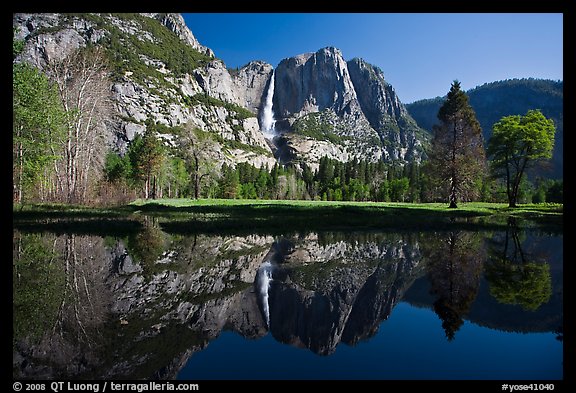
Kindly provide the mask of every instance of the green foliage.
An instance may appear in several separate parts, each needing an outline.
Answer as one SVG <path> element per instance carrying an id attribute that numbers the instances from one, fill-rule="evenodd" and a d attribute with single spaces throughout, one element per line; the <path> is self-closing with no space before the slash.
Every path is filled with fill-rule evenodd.
<path id="1" fill-rule="evenodd" d="M 238 120 L 243 120 L 251 117 L 255 117 L 255 114 L 244 108 L 232 103 L 223 101 L 208 95 L 204 93 L 199 93 L 193 96 L 183 96 L 184 102 L 190 106 L 194 106 L 200 104 L 204 105 L 208 107 L 213 106 L 226 108 L 231 114 L 230 121 L 231 119 Z"/>
<path id="2" fill-rule="evenodd" d="M 13 39 L 13 59 L 15 59 L 23 50 L 25 46 L 25 41 L 23 40 L 19 40 Z M 18 28 L 14 26 L 13 30 L 13 34 L 16 35 Z"/>
<path id="3" fill-rule="evenodd" d="M 38 343 L 46 332 L 50 331 L 56 323 L 59 307 L 64 295 L 63 291 L 64 285 L 64 268 L 54 260 L 59 256 L 52 249 L 52 241 L 41 234 L 25 234 L 15 231 L 13 239 L 14 250 L 13 255 L 13 342 L 29 339 L 34 343 Z"/>
<path id="4" fill-rule="evenodd" d="M 132 169 L 130 160 L 128 155 L 120 156 L 114 152 L 111 151 L 107 153 L 105 158 L 104 171 L 107 182 L 114 182 L 119 181 L 123 179 L 128 179 L 131 175 Z"/>
<path id="5" fill-rule="evenodd" d="M 390 197 L 391 201 L 404 202 L 409 188 L 409 179 L 404 177 L 403 178 L 397 179 L 392 180 L 389 185 L 390 189 Z"/>
<path id="6" fill-rule="evenodd" d="M 111 15 L 125 22 L 136 23 L 144 34 L 130 34 L 122 32 L 118 27 L 111 23 L 105 14 L 82 14 L 70 15 L 90 20 L 100 28 L 106 29 L 108 33 L 105 39 L 105 43 L 117 73 L 121 74 L 127 71 L 132 71 L 137 79 L 143 80 L 146 75 L 161 81 L 165 78 L 152 66 L 147 66 L 139 56 L 144 55 L 150 58 L 162 61 L 168 69 L 174 72 L 176 77 L 186 73 L 192 74 L 193 70 L 209 62 L 211 58 L 197 51 L 183 41 L 174 33 L 161 24 L 158 20 L 134 13 L 121 13 Z M 145 33 L 149 33 L 153 40 L 147 37 Z"/>
<path id="7" fill-rule="evenodd" d="M 298 134 L 310 137 L 319 140 L 324 140 L 336 144 L 342 144 L 344 137 L 336 134 L 334 128 L 325 117 L 325 114 L 319 112 L 315 112 L 302 117 L 295 121 L 293 125 L 294 131 Z"/>
<path id="8" fill-rule="evenodd" d="M 539 108 L 546 117 L 553 120 L 557 129 L 557 136 L 550 171 L 538 171 L 534 176 L 548 176 L 554 178 L 561 178 L 563 169 L 563 91 L 563 81 L 558 81 L 526 78 L 524 79 L 513 79 L 488 83 L 467 91 L 470 100 L 470 104 L 474 110 L 483 131 L 484 140 L 488 141 L 491 137 L 493 125 L 505 116 L 525 113 L 529 110 Z M 437 121 L 436 114 L 447 97 L 438 97 L 433 99 L 419 101 L 406 105 L 409 112 L 419 125 L 431 133 Z"/>
<path id="9" fill-rule="evenodd" d="M 232 199 L 236 198 L 239 193 L 241 189 L 239 191 L 240 184 L 239 175 L 238 171 L 231 168 L 224 164 L 221 169 L 222 175 L 221 179 L 220 184 L 219 196 L 223 198 Z"/>
<path id="10" fill-rule="evenodd" d="M 24 191 L 33 189 L 37 184 L 45 169 L 58 157 L 54 153 L 58 148 L 58 143 L 63 133 L 66 117 L 55 86 L 50 82 L 46 76 L 30 65 L 23 63 L 13 64 L 13 173 L 14 185 L 19 195 L 16 199 L 20 201 Z"/>
<path id="11" fill-rule="evenodd" d="M 525 116 L 516 115 L 504 117 L 494 125 L 492 136 L 488 144 L 488 153 L 491 158 L 490 168 L 494 177 L 504 178 L 506 185 L 508 200 L 511 207 L 515 206 L 519 196 L 521 181 L 526 170 L 539 161 L 551 158 L 556 129 L 552 120 L 547 118 L 538 110 L 529 110 Z"/>
<path id="12" fill-rule="evenodd" d="M 321 157 L 319 165 L 319 169 L 313 173 L 310 168 L 304 164 L 300 170 L 293 166 L 283 166 L 276 165 L 270 169 L 263 167 L 257 168 L 247 163 L 238 163 L 235 168 L 224 165 L 222 168 L 217 197 L 221 198 L 274 199 L 319 199 L 331 201 L 418 201 L 420 197 L 420 190 L 424 187 L 421 183 L 421 175 L 418 164 L 414 164 L 409 167 L 389 166 L 381 162 L 374 163 L 363 160 L 355 160 L 345 163 L 325 157 Z"/>
<path id="13" fill-rule="evenodd" d="M 563 180 L 555 180 L 549 185 L 547 190 L 546 193 L 546 202 L 559 203 L 563 203 Z"/>
<path id="14" fill-rule="evenodd" d="M 550 268 L 548 264 L 529 263 L 523 264 L 510 264 L 505 260 L 489 266 L 486 273 L 487 278 L 490 283 L 490 293 L 498 302 L 506 304 L 520 305 L 524 310 L 534 311 L 549 300 L 551 295 L 552 289 L 550 272 Z"/>
<path id="15" fill-rule="evenodd" d="M 188 191 L 190 180 L 190 176 L 186 168 L 185 161 L 178 157 L 172 157 L 170 160 L 169 182 L 169 197 L 173 195 L 176 197 L 183 197 L 189 194 Z"/>
<path id="16" fill-rule="evenodd" d="M 154 131 L 149 126 L 143 136 L 137 135 L 132 141 L 129 146 L 127 153 L 130 163 L 132 179 L 136 182 L 144 185 L 144 195 L 147 199 L 151 194 L 155 198 L 155 188 L 153 182 L 158 174 L 163 162 L 165 158 L 165 150 L 162 143 L 157 137 Z"/>

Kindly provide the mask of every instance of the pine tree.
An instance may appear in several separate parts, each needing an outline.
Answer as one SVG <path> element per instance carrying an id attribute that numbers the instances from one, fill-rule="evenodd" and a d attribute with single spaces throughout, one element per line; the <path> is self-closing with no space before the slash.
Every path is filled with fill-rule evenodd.
<path id="1" fill-rule="evenodd" d="M 450 208 L 457 208 L 458 200 L 472 200 L 478 196 L 477 180 L 485 174 L 486 161 L 481 128 L 474 111 L 470 105 L 467 94 L 460 89 L 460 82 L 454 81 L 447 96 L 447 100 L 437 113 L 441 124 L 434 127 L 434 135 L 430 155 L 430 162 L 431 176 L 444 186 L 443 188 L 448 197 Z"/>
<path id="2" fill-rule="evenodd" d="M 155 193 L 156 189 L 155 185 L 156 177 L 165 157 L 165 153 L 162 143 L 158 138 L 152 128 L 148 127 L 143 135 L 137 135 L 130 144 L 127 152 L 130 162 L 133 179 L 139 182 L 143 182 L 144 199 L 152 198 L 156 198 Z"/>

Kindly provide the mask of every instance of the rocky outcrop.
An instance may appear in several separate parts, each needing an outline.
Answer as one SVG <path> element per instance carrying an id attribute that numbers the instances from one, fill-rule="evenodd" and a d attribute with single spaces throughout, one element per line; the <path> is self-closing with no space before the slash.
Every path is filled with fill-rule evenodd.
<path id="1" fill-rule="evenodd" d="M 355 58 L 347 63 L 351 79 L 357 92 L 361 92 L 358 96 L 358 100 L 363 112 L 371 125 L 378 133 L 386 151 L 386 156 L 393 160 L 411 161 L 419 158 L 422 154 L 422 145 L 420 140 L 419 129 L 416 123 L 408 113 L 405 107 L 400 101 L 393 87 L 385 81 L 383 72 L 378 67 L 368 64 L 364 60 Z"/>
<path id="2" fill-rule="evenodd" d="M 360 60 L 345 61 L 340 50 L 331 47 L 285 59 L 278 66 L 274 74 L 272 65 L 256 60 L 237 70 L 228 70 L 223 62 L 215 57 L 212 51 L 198 42 L 179 14 L 144 13 L 140 14 L 13 14 L 13 26 L 17 28 L 15 39 L 26 39 L 25 50 L 15 61 L 27 61 L 42 69 L 50 62 L 60 60 L 74 51 L 89 44 L 120 45 L 136 56 L 126 53 L 123 65 L 112 71 L 114 75 L 111 87 L 119 119 L 107 123 L 110 144 L 122 154 L 134 136 L 143 132 L 145 122 L 151 121 L 173 127 L 189 123 L 201 130 L 211 132 L 220 145 L 213 158 L 215 162 L 233 165 L 239 162 L 271 166 L 276 162 L 269 144 L 263 137 L 257 120 L 263 109 L 263 102 L 273 74 L 276 78 L 273 102 L 277 130 L 283 135 L 276 143 L 275 155 L 283 162 L 304 161 L 312 168 L 316 168 L 320 157 L 325 156 L 343 161 L 362 159 L 406 162 L 420 159 L 422 155 L 421 134 L 390 85 L 386 83 L 380 70 Z M 185 53 L 191 49 L 196 52 L 187 57 L 194 65 L 183 72 L 179 64 L 189 60 L 176 61 L 168 55 L 158 55 L 165 50 L 165 33 L 157 34 L 164 27 L 179 40 L 170 39 L 171 53 Z M 228 103 L 247 109 L 253 116 L 240 115 Z M 167 135 L 166 142 L 173 140 Z"/>
<path id="3" fill-rule="evenodd" d="M 240 99 L 239 104 L 257 115 L 262 109 L 262 104 L 269 85 L 273 69 L 272 65 L 262 61 L 252 61 L 247 64 L 238 70 L 233 79 L 235 87 Z"/>
<path id="4" fill-rule="evenodd" d="M 274 104 L 274 110 L 277 117 L 282 118 L 293 116 L 299 117 L 312 112 L 320 112 L 326 109 L 330 109 L 340 116 L 346 113 L 357 112 L 356 103 L 356 93 L 349 76 L 346 63 L 339 49 L 330 47 L 319 50 L 315 53 L 311 53 L 300 55 L 281 61 L 277 68 L 276 73 Z"/>
<path id="5" fill-rule="evenodd" d="M 291 150 L 286 156 L 305 160 L 312 167 L 318 164 L 318 157 L 326 155 L 344 162 L 353 159 L 381 160 L 405 162 L 414 160 L 419 161 L 422 156 L 419 128 L 409 115 L 392 88 L 385 80 L 381 71 L 361 60 L 346 62 L 338 49 L 330 47 L 318 51 L 285 59 L 278 65 L 275 76 L 274 111 L 277 121 L 277 128 L 287 140 L 284 145 Z"/>
<path id="6" fill-rule="evenodd" d="M 27 38 L 26 48 L 19 60 L 28 62 L 40 69 L 44 68 L 48 62 L 59 61 L 79 48 L 85 46 L 87 42 L 97 42 L 97 38 L 101 37 L 101 34 L 94 34 L 94 27 L 92 23 L 85 21 L 76 23 L 68 27 L 62 24 L 62 17 L 58 14 L 14 14 L 13 19 L 13 25 L 16 29 L 14 38 L 22 40 Z M 48 33 L 51 29 L 56 31 Z"/>
<path id="7" fill-rule="evenodd" d="M 185 42 L 197 51 L 210 57 L 215 57 L 214 51 L 200 44 L 186 25 L 182 15 L 175 13 L 167 13 L 165 14 L 142 14 L 144 15 L 148 15 L 160 21 L 165 26 Z"/>
<path id="8" fill-rule="evenodd" d="M 123 154 L 135 136 L 144 132 L 146 122 L 150 121 L 172 127 L 188 124 L 214 135 L 215 147 L 211 157 L 217 165 L 247 162 L 258 167 L 265 165 L 272 167 L 276 161 L 268 144 L 259 129 L 257 117 L 260 83 L 245 79 L 254 86 L 244 86 L 242 79 L 234 80 L 221 60 L 214 58 L 214 53 L 198 42 L 179 14 L 149 13 L 134 15 L 96 14 L 71 15 L 59 14 L 13 14 L 13 25 L 16 29 L 15 39 L 26 39 L 25 51 L 15 60 L 28 62 L 44 70 L 48 62 L 57 62 L 76 50 L 89 44 L 120 45 L 134 55 L 125 60 L 121 70 L 112 69 L 111 88 L 114 106 L 118 115 L 114 121 L 107 122 L 107 138 L 112 148 Z M 194 57 L 195 68 L 184 73 L 175 70 L 178 66 L 158 54 L 166 50 L 162 36 L 157 34 L 158 29 L 169 29 L 180 40 L 170 40 L 171 50 L 184 53 L 191 50 L 198 52 Z M 253 117 L 242 112 L 247 100 L 254 103 Z M 174 140 L 172 135 L 163 133 L 162 138 L 168 143 Z M 252 71 L 247 71 L 245 75 L 250 76 Z M 266 80 L 265 72 L 261 79 Z"/>
<path id="9" fill-rule="evenodd" d="M 199 85 L 209 96 L 214 97 L 223 101 L 231 102 L 237 104 L 241 104 L 240 98 L 235 90 L 232 78 L 223 62 L 216 59 L 207 64 L 205 67 L 195 70 L 194 75 Z"/>

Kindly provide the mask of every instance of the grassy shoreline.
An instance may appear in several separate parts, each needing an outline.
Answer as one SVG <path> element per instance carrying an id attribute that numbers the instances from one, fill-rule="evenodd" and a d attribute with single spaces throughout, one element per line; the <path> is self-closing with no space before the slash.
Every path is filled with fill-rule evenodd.
<path id="1" fill-rule="evenodd" d="M 77 231 L 92 233 L 139 231 L 148 218 L 152 217 L 163 230 L 173 233 L 280 233 L 300 231 L 349 230 L 403 230 L 502 229 L 512 224 L 524 227 L 536 227 L 557 232 L 563 231 L 563 204 L 527 204 L 511 209 L 505 204 L 473 202 L 460 204 L 458 209 L 449 209 L 445 203 L 344 202 L 266 200 L 161 199 L 147 201 L 137 200 L 125 206 L 99 208 L 64 204 L 37 204 L 13 207 L 13 223 L 15 229 L 30 230 Z"/>

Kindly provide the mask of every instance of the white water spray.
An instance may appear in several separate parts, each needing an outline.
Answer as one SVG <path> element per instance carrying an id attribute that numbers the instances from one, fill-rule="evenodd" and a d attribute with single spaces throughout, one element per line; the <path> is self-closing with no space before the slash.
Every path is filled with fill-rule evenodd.
<path id="1" fill-rule="evenodd" d="M 275 83 L 275 69 L 273 71 L 266 97 L 261 120 L 262 128 L 264 135 L 267 139 L 271 139 L 276 135 L 274 114 L 272 109 L 273 103 L 273 99 Z"/>
<path id="2" fill-rule="evenodd" d="M 270 261 L 265 261 L 258 269 L 256 276 L 256 280 L 258 293 L 262 302 L 262 305 L 267 327 L 270 328 L 270 324 L 269 297 L 268 292 L 270 287 L 270 283 L 273 279 L 272 278 L 272 266 Z"/>

